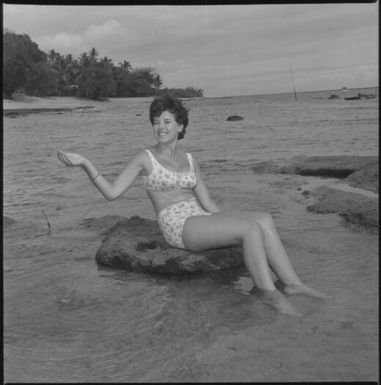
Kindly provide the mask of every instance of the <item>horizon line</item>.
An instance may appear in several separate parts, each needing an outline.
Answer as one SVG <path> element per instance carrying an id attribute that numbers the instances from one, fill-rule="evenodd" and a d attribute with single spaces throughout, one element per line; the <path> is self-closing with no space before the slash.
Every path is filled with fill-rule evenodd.
<path id="1" fill-rule="evenodd" d="M 255 96 L 276 95 L 282 95 L 293 94 L 294 92 L 295 91 L 291 91 L 287 92 L 271 92 L 269 93 L 251 94 L 227 95 L 215 96 L 202 96 L 202 98 L 223 98 L 236 97 Z M 307 91 L 298 91 L 297 94 L 300 93 L 300 94 L 304 93 L 325 92 L 342 91 L 343 86 L 342 88 L 328 89 L 309 90 Z M 370 86 L 356 87 L 346 88 L 348 91 L 353 90 L 369 89 L 373 88 L 377 89 L 379 88 L 378 84 L 377 86 Z"/>

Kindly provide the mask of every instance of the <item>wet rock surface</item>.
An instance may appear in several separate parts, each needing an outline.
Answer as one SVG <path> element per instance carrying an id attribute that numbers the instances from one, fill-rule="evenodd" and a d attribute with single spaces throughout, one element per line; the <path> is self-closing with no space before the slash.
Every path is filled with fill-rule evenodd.
<path id="1" fill-rule="evenodd" d="M 161 234 L 156 221 L 134 216 L 120 220 L 106 232 L 106 235 L 96 254 L 95 259 L 98 264 L 133 271 L 140 271 L 150 273 L 169 274 L 202 273 L 210 271 L 227 269 L 242 266 L 243 260 L 241 248 L 237 246 L 198 252 L 192 252 L 172 247 L 168 245 Z M 94 227 L 101 228 L 102 218 L 98 218 Z M 109 224 L 110 218 L 104 220 Z"/>
<path id="2" fill-rule="evenodd" d="M 345 178 L 355 172 L 371 166 L 371 170 L 374 170 L 375 165 L 378 165 L 378 156 L 355 156 L 339 155 L 337 156 L 317 156 L 311 157 L 299 156 L 287 161 L 268 161 L 259 163 L 253 166 L 252 168 L 254 172 L 264 173 L 268 172 L 271 173 L 294 174 L 310 176 L 317 176 L 335 178 Z"/>
<path id="3" fill-rule="evenodd" d="M 282 173 L 287 173 L 303 175 L 328 177 L 335 178 L 345 178 L 356 171 L 360 170 L 368 165 L 377 161 L 377 157 L 367 156 L 347 156 L 320 156 L 310 157 L 303 159 L 296 160 L 293 164 L 286 166 L 282 169 Z"/>
<path id="4" fill-rule="evenodd" d="M 17 222 L 13 219 L 9 217 L 5 216 L 3 216 L 3 227 L 4 229 L 7 228 L 16 223 Z"/>
<path id="5" fill-rule="evenodd" d="M 311 157 L 299 156 L 295 157 L 290 160 L 285 160 L 261 162 L 252 168 L 254 172 L 263 173 L 296 174 L 304 176 L 312 176 L 342 179 L 346 185 L 379 194 L 379 184 L 378 180 L 379 176 L 379 165 L 377 156 L 317 156 Z M 377 232 L 379 227 L 379 209 L 377 194 L 375 198 L 367 196 L 359 191 L 357 193 L 327 186 L 322 186 L 314 190 L 301 192 L 307 198 L 312 196 L 316 202 L 306 207 L 309 211 L 317 213 L 337 213 L 343 218 L 345 222 L 358 226 L 372 232 Z"/>
<path id="6" fill-rule="evenodd" d="M 122 221 L 126 220 L 126 217 L 114 215 L 108 215 L 98 218 L 87 218 L 82 221 L 81 225 L 89 230 L 94 231 L 102 235 L 106 235 L 110 230 L 118 221 Z"/>
<path id="7" fill-rule="evenodd" d="M 307 210 L 317 213 L 338 213 L 344 220 L 346 222 L 360 227 L 371 232 L 377 232 L 379 228 L 379 207 L 377 198 L 372 198 L 359 194 L 337 190 L 326 186 L 322 186 L 310 192 L 311 196 L 315 197 L 317 201 L 314 204 L 307 206 Z"/>
<path id="8" fill-rule="evenodd" d="M 359 170 L 353 173 L 346 178 L 348 184 L 354 187 L 358 187 L 378 193 L 379 191 L 379 165 L 378 160 L 365 166 Z"/>
<path id="9" fill-rule="evenodd" d="M 228 116 L 226 120 L 227 121 L 239 121 L 245 119 L 241 116 L 237 115 L 230 115 L 232 116 Z"/>

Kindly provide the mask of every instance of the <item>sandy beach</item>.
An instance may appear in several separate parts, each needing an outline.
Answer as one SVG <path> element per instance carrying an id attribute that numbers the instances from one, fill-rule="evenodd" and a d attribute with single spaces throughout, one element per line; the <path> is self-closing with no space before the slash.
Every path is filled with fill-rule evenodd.
<path id="1" fill-rule="evenodd" d="M 4 116 L 9 116 L 13 117 L 21 115 L 25 115 L 33 113 L 44 113 L 53 112 L 58 113 L 66 111 L 80 110 L 94 108 L 103 102 L 89 100 L 87 99 L 71 97 L 31 97 L 23 95 L 15 96 L 14 99 L 3 99 L 3 112 Z"/>
<path id="2" fill-rule="evenodd" d="M 55 109 L 74 108 L 97 105 L 100 102 L 87 99 L 71 97 L 33 97 L 24 95 L 14 96 L 14 99 L 3 99 L 3 107 L 4 111 L 11 110 L 36 109 Z"/>
<path id="3" fill-rule="evenodd" d="M 125 163 L 126 141 L 132 152 L 139 143 L 147 143 L 151 134 L 147 127 L 147 100 L 99 102 L 74 98 L 24 98 L 3 101 L 4 112 L 15 113 L 5 117 L 4 324 L 5 380 L 11 382 L 121 382 L 322 381 L 378 381 L 378 235 L 345 220 L 333 209 L 338 201 L 369 200 L 373 203 L 378 199 L 378 185 L 353 185 L 349 180 L 279 172 L 270 161 L 275 155 L 266 153 L 268 148 L 275 148 L 283 159 L 287 148 L 277 144 L 293 140 L 292 145 L 305 154 L 324 152 L 324 148 L 337 142 L 316 132 L 316 121 L 304 140 L 298 130 L 293 138 L 294 112 L 290 111 L 288 131 L 269 132 L 268 126 L 279 120 L 286 125 L 284 116 L 262 115 L 259 124 L 250 114 L 253 103 L 234 99 L 208 101 L 191 101 L 194 124 L 188 144 L 195 149 L 212 194 L 223 208 L 249 210 L 259 208 L 272 213 L 291 259 L 306 282 L 332 295 L 332 300 L 322 301 L 293 296 L 292 302 L 304 315 L 297 319 L 278 314 L 253 295 L 251 281 L 244 267 L 194 276 L 168 277 L 99 266 L 95 261 L 95 255 L 107 231 L 116 222 L 108 216 L 116 216 L 154 218 L 152 209 L 139 184 L 120 201 L 105 203 L 79 171 L 65 168 L 56 160 L 56 149 L 62 147 L 87 153 L 111 181 Z M 233 147 L 234 143 L 249 143 L 242 137 L 255 126 L 255 145 Z M 229 114 L 241 114 L 245 120 L 228 127 L 224 117 Z M 356 140 L 340 134 L 347 141 L 336 151 L 341 156 L 349 152 L 347 142 L 357 146 Z M 330 202 L 325 214 L 307 209 L 310 205 L 324 207 L 324 197 Z M 287 105 L 285 109 L 298 108 L 310 116 L 316 107 Z M 369 116 L 361 122 L 361 108 L 353 117 L 354 124 L 368 124 Z M 204 151 L 203 142 L 217 144 L 213 154 Z M 341 128 L 343 119 L 332 118 L 338 128 L 325 135 L 334 135 Z M 268 103 L 255 98 L 257 111 L 267 108 Z M 373 127 L 368 135 L 362 127 L 358 140 L 373 135 Z M 288 152 L 288 163 L 296 153 L 294 149 Z M 373 148 L 365 153 L 355 150 L 361 156 L 374 153 Z M 198 127 L 205 121 L 204 135 Z M 323 155 L 327 156 L 333 152 L 328 148 Z M 126 122 L 136 122 L 130 129 Z M 225 160 L 228 153 L 234 161 Z M 215 135 L 217 129 L 226 134 Z M 324 139 L 328 143 L 317 148 Z M 270 141 L 276 136 L 277 145 Z"/>

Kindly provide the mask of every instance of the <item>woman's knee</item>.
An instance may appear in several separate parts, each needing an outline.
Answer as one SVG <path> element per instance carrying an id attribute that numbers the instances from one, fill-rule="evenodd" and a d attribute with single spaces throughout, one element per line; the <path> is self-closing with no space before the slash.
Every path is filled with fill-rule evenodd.
<path id="1" fill-rule="evenodd" d="M 252 221 L 257 223 L 258 224 L 263 228 L 267 228 L 270 229 L 275 227 L 272 215 L 266 212 L 256 212 L 258 213 L 254 213 L 251 217 Z"/>
<path id="2" fill-rule="evenodd" d="M 261 222 L 257 220 L 255 216 L 251 217 L 243 216 L 236 218 L 239 219 L 235 221 L 235 225 L 234 227 L 236 232 L 237 232 L 240 242 L 244 241 L 244 240 L 247 236 L 251 237 L 256 235 L 261 236 L 263 233 Z"/>
<path id="3" fill-rule="evenodd" d="M 243 233 L 243 239 L 247 236 L 251 237 L 254 236 L 262 236 L 263 232 L 262 233 L 262 228 L 259 222 L 254 220 L 252 220 L 247 222 Z"/>

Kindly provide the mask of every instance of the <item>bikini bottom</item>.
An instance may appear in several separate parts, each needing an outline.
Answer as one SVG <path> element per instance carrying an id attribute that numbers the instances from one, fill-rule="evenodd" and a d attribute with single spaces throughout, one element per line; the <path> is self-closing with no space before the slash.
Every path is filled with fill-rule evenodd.
<path id="1" fill-rule="evenodd" d="M 211 215 L 211 213 L 207 212 L 201 208 L 196 198 L 192 197 L 193 198 L 178 202 L 161 210 L 158 215 L 158 221 L 159 227 L 164 237 L 168 244 L 174 247 L 185 249 L 186 248 L 183 242 L 182 235 L 183 229 L 185 222 L 189 217 L 203 215 Z"/>

